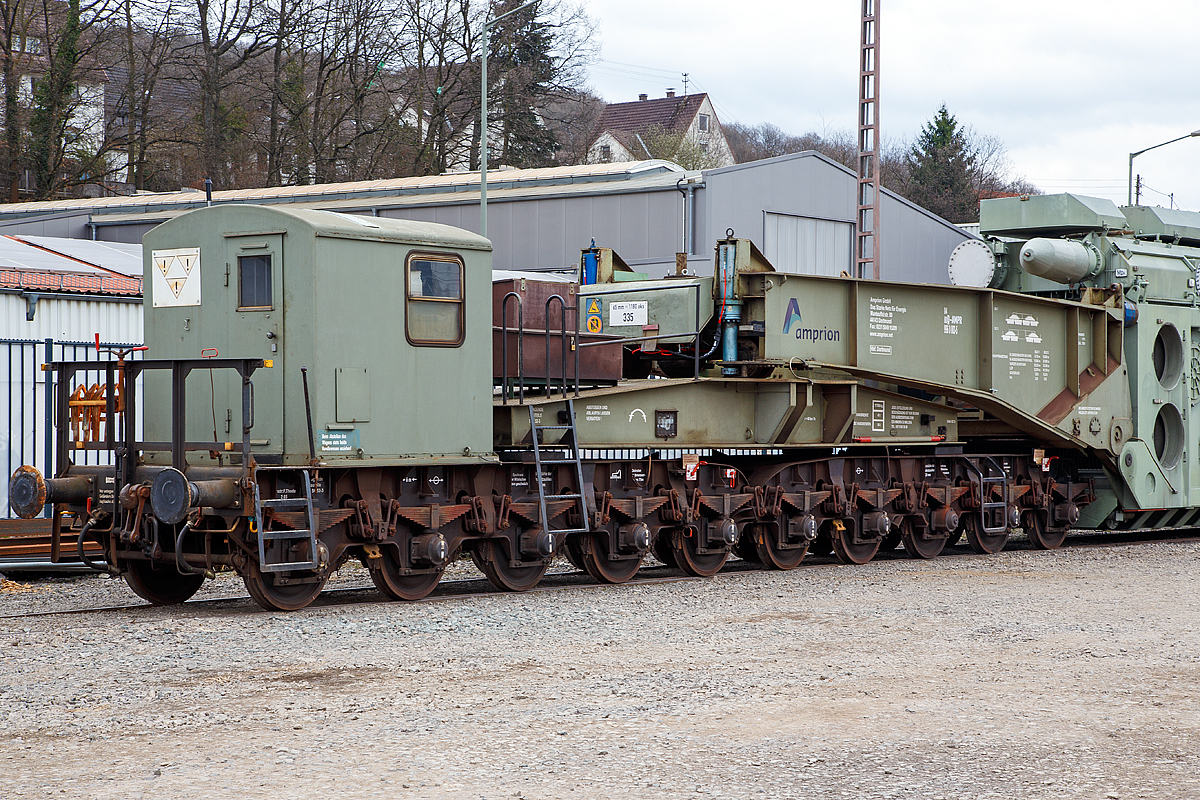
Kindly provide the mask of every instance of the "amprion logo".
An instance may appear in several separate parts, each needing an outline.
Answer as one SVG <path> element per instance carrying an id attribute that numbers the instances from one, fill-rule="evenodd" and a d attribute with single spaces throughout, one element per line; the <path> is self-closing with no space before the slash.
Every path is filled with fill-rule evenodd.
<path id="1" fill-rule="evenodd" d="M 784 336 L 789 333 L 793 323 L 802 324 L 802 318 L 798 306 L 798 302 L 796 298 L 790 298 L 785 317 L 785 323 L 783 329 Z"/>
<path id="2" fill-rule="evenodd" d="M 797 298 L 790 298 L 785 315 L 785 321 L 782 332 L 785 335 L 789 334 L 795 323 L 795 336 L 797 340 L 818 342 L 819 341 L 840 341 L 840 332 L 827 328 L 804 327 Z"/>

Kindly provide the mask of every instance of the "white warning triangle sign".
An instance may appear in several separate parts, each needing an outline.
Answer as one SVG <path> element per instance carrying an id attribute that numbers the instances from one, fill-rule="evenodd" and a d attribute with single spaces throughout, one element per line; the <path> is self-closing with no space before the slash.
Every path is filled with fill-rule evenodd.
<path id="1" fill-rule="evenodd" d="M 200 255 L 199 248 L 180 248 L 167 250 L 156 250 L 151 253 L 154 303 L 155 307 L 200 305 L 201 284 L 200 273 Z"/>

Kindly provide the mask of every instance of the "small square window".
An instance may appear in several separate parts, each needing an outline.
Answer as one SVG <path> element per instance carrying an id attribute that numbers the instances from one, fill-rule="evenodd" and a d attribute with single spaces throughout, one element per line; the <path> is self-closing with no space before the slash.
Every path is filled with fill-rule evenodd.
<path id="1" fill-rule="evenodd" d="M 601 145 L 599 148 L 599 156 L 601 161 L 606 163 L 611 162 L 612 158 L 611 145 Z"/>
<path id="2" fill-rule="evenodd" d="M 442 346 L 455 347 L 462 344 L 464 335 L 463 312 L 464 301 L 463 280 L 464 265 L 461 259 L 449 255 L 411 254 L 407 262 L 406 291 L 407 300 L 406 337 L 410 343 L 420 346 Z"/>
<path id="3" fill-rule="evenodd" d="M 710 115 L 706 114 L 698 114 L 698 127 L 700 132 L 708 132 L 710 125 Z"/>
<path id="4" fill-rule="evenodd" d="M 268 309 L 272 308 L 271 255 L 238 256 L 239 284 L 239 309 Z"/>

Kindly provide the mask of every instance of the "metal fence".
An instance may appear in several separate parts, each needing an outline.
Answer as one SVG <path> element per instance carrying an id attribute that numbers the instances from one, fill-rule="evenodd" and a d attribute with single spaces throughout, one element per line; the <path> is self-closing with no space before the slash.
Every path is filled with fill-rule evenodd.
<path id="1" fill-rule="evenodd" d="M 43 370 L 42 365 L 51 361 L 105 361 L 113 359 L 104 349 L 127 349 L 138 344 L 101 342 L 99 352 L 95 342 L 11 339 L 0 339 L 0 412 L 3 416 L 0 426 L 0 443 L 6 453 L 0 485 L 0 518 L 14 518 L 8 502 L 8 478 L 20 465 L 31 464 L 49 476 L 54 475 L 53 448 L 58 420 L 54 419 L 52 372 Z M 78 451 L 74 457 L 82 464 L 111 464 L 111 454 L 91 451 Z M 77 373 L 76 385 L 91 386 L 106 379 L 102 369 Z M 142 384 L 139 378 L 132 401 L 138 410 L 142 407 Z M 137 351 L 126 358 L 141 358 Z M 140 414 L 137 435 L 141 438 Z"/>

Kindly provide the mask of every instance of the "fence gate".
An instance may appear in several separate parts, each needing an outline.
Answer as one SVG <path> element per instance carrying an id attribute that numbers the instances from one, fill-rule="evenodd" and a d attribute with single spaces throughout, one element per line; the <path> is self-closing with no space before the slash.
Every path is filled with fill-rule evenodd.
<path id="1" fill-rule="evenodd" d="M 53 476 L 58 465 L 51 464 L 57 422 L 54 418 L 53 391 L 47 391 L 47 381 L 54 379 L 55 373 L 42 370 L 42 365 L 50 361 L 112 360 L 112 356 L 104 349 L 126 349 L 140 345 L 132 343 L 100 343 L 101 352 L 97 352 L 95 342 L 42 340 L 0 339 L 0 441 L 4 454 L 0 487 L 0 519 L 15 518 L 9 506 L 8 479 L 17 468 L 26 464 L 34 465 L 47 476 Z M 111 454 L 79 450 L 76 456 L 81 464 L 111 464 Z M 80 373 L 76 385 L 83 385 L 85 391 L 106 379 L 102 370 Z M 138 422 L 137 437 L 141 438 L 142 381 L 139 377 L 132 400 Z M 129 354 L 126 359 L 141 358 L 141 352 Z"/>

